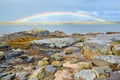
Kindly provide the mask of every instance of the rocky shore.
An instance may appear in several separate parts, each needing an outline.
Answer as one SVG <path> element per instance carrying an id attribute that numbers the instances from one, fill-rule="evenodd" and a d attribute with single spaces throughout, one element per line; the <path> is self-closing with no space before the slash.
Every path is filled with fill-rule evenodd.
<path id="1" fill-rule="evenodd" d="M 65 34 L 64 32 L 60 31 L 49 32 L 48 30 L 39 29 L 37 28 L 38 29 L 33 29 L 28 31 L 16 32 L 17 33 L 6 34 L 0 37 L 0 80 L 120 80 L 120 32 L 116 32 L 96 33 L 92 33 L 82 34 L 74 33 L 70 35 Z"/>

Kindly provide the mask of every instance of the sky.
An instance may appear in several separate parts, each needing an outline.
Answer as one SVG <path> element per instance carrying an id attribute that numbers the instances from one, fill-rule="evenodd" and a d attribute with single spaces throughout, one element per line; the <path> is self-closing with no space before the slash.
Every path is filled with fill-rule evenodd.
<path id="1" fill-rule="evenodd" d="M 120 0 L 0 0 L 0 21 L 13 21 L 26 17 L 42 13 L 55 12 L 69 12 L 82 13 L 97 17 L 103 19 L 111 21 L 120 21 Z"/>

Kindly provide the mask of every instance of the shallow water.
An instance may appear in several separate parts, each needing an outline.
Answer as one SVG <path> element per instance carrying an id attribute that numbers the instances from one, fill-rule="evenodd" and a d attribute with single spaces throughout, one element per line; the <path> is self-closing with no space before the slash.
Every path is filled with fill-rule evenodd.
<path id="1" fill-rule="evenodd" d="M 60 30 L 58 31 L 63 31 L 68 34 L 75 33 L 83 33 L 81 34 L 92 32 L 108 32 L 109 31 L 120 32 L 120 24 L 96 24 L 92 25 L 94 24 L 89 25 L 77 24 L 66 24 L 64 25 L 36 25 L 38 26 L 34 25 L 36 26 L 30 25 L 25 26 L 21 25 L 0 25 L 0 34 L 8 33 L 22 31 L 29 30 L 33 28 L 41 28 L 51 31 Z"/>

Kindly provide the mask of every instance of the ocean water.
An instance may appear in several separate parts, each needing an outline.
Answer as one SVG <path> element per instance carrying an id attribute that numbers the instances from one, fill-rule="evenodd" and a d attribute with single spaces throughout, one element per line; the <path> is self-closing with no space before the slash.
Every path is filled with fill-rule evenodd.
<path id="1" fill-rule="evenodd" d="M 40 28 L 45 29 L 50 31 L 54 31 L 57 30 L 65 32 L 66 34 L 79 33 L 83 34 L 91 32 L 103 32 L 104 33 L 109 31 L 120 32 L 120 24 L 93 24 L 95 25 L 91 24 L 89 25 L 81 24 L 66 24 L 62 25 L 36 25 L 38 26 L 34 25 L 36 26 L 30 25 L 25 26 L 27 25 L 23 26 L 24 25 L 0 25 L 0 34 L 12 33 L 15 32 L 29 30 L 33 28 Z"/>

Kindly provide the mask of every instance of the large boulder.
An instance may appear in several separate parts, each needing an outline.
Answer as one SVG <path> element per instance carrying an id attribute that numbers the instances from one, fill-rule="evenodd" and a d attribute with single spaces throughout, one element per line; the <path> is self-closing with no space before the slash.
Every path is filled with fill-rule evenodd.
<path id="1" fill-rule="evenodd" d="M 31 41 L 31 43 L 33 47 L 33 48 L 37 46 L 40 47 L 45 47 L 56 48 L 54 47 L 58 48 L 62 48 L 65 47 L 70 46 L 78 42 L 80 42 L 81 38 L 51 38 L 53 39 L 49 39 L 37 40 Z"/>

